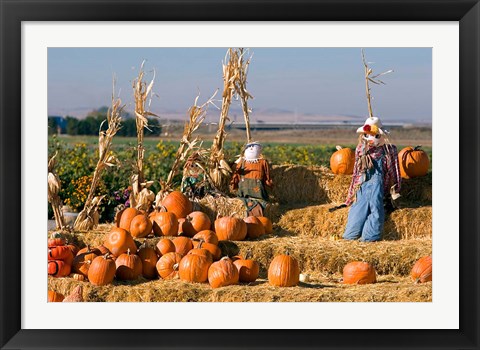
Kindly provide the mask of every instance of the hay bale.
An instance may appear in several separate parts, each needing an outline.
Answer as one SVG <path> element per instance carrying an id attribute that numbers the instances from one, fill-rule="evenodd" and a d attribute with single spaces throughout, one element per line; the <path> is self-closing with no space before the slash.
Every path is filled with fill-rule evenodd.
<path id="1" fill-rule="evenodd" d="M 348 217 L 349 208 L 343 208 L 330 213 L 328 210 L 332 205 L 319 205 L 287 211 L 283 214 L 278 223 L 281 228 L 296 235 L 319 237 L 341 237 L 345 229 Z M 382 239 L 387 240 L 391 240 L 406 239 L 432 236 L 432 206 L 427 207 L 398 209 L 386 217 Z"/>
<path id="2" fill-rule="evenodd" d="M 351 181 L 351 175 L 334 175 L 329 168 L 318 166 L 282 165 L 280 166 L 272 166 L 271 175 L 275 185 L 271 192 L 271 195 L 275 201 L 281 204 L 305 203 L 314 204 L 341 203 L 345 201 Z M 431 173 L 423 177 L 402 180 L 401 198 L 400 205 L 408 207 L 417 207 L 421 205 L 431 205 L 432 201 L 432 179 Z"/>
<path id="3" fill-rule="evenodd" d="M 236 285 L 213 289 L 207 283 L 186 283 L 179 280 L 156 280 L 152 281 L 140 280 L 133 283 L 122 283 L 115 281 L 111 285 L 96 287 L 87 282 L 79 282 L 71 278 L 48 278 L 48 288 L 68 295 L 78 284 L 83 286 L 83 297 L 86 302 L 224 302 L 342 302 L 424 302 L 432 300 L 432 283 L 415 284 L 408 278 L 389 276 L 378 276 L 377 283 L 368 285 L 345 285 L 337 281 L 316 276 L 308 283 L 300 283 L 297 287 L 283 288 L 270 286 L 266 279 L 258 279 L 255 283 Z"/>

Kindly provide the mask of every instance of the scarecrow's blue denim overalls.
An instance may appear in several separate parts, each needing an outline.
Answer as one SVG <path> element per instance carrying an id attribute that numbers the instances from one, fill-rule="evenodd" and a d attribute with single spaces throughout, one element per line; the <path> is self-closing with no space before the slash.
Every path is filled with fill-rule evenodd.
<path id="1" fill-rule="evenodd" d="M 349 212 L 347 225 L 344 233 L 343 238 L 347 240 L 354 240 L 360 238 L 360 241 L 370 242 L 380 240 L 383 229 L 385 216 L 383 201 L 384 196 L 383 179 L 383 166 L 382 166 L 384 154 L 378 159 L 372 159 L 373 166 L 365 172 L 365 180 L 356 193 L 356 201 L 351 207 Z"/>

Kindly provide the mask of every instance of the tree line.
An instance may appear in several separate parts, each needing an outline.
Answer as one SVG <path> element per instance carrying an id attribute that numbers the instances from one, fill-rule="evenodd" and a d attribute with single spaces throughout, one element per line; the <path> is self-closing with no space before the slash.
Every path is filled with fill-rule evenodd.
<path id="1" fill-rule="evenodd" d="M 71 116 L 61 117 L 48 116 L 48 131 L 50 135 L 60 133 L 71 135 L 98 135 L 101 124 L 107 120 L 108 107 L 102 107 L 101 108 L 90 113 L 83 119 L 79 119 Z M 122 127 L 117 133 L 118 136 L 137 136 L 136 121 L 134 117 L 126 111 L 122 116 Z M 159 136 L 161 133 L 161 126 L 157 118 L 148 118 L 149 130 L 145 129 L 143 134 L 146 136 Z M 108 126 L 106 121 L 102 128 L 106 130 Z"/>

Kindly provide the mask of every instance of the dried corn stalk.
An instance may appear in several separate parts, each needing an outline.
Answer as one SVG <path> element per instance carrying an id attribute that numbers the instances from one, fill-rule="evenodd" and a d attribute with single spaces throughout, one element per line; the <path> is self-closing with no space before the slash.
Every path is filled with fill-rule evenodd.
<path id="1" fill-rule="evenodd" d="M 362 59 L 364 66 L 365 75 L 366 91 L 367 102 L 368 106 L 369 116 L 371 118 L 373 118 L 373 112 L 371 102 L 371 96 L 370 91 L 369 82 L 379 85 L 380 84 L 385 84 L 384 82 L 378 79 L 378 77 L 389 73 L 393 72 L 393 70 L 389 70 L 385 72 L 379 74 L 373 75 L 373 69 L 369 68 L 365 58 L 364 52 L 363 48 L 361 51 L 362 55 Z"/>
<path id="2" fill-rule="evenodd" d="M 213 104 L 213 99 L 218 91 L 216 91 L 205 103 L 200 106 L 197 105 L 199 95 L 195 98 L 194 105 L 188 109 L 188 114 L 189 120 L 185 124 L 182 138 L 178 149 L 176 153 L 174 162 L 168 176 L 166 181 L 160 181 L 161 185 L 161 190 L 156 194 L 155 203 L 156 207 L 158 207 L 165 196 L 172 190 L 174 177 L 178 172 L 180 164 L 186 160 L 189 154 L 193 152 L 202 153 L 200 140 L 196 138 L 192 140 L 193 133 L 200 127 L 206 116 L 208 104 Z"/>
<path id="3" fill-rule="evenodd" d="M 239 77 L 238 56 L 238 52 L 235 50 L 230 48 L 227 52 L 224 62 L 222 63 L 223 71 L 223 77 L 224 85 L 222 97 L 222 104 L 219 122 L 218 130 L 210 150 L 210 157 L 208 166 L 210 177 L 217 188 L 223 191 L 228 191 L 228 186 L 229 178 L 232 172 L 224 158 L 223 146 L 226 138 L 225 125 L 226 121 L 229 120 L 228 115 L 231 102 L 236 90 L 236 83 Z"/>
<path id="4" fill-rule="evenodd" d="M 56 154 L 48 161 L 48 199 L 53 209 L 56 225 L 56 229 L 63 229 L 65 226 L 65 222 L 62 209 L 61 211 L 62 202 L 58 194 L 61 188 L 61 182 L 58 176 L 55 171 L 56 161 L 56 157 L 58 153 L 54 153 Z"/>
<path id="5" fill-rule="evenodd" d="M 115 99 L 112 93 L 111 106 L 107 113 L 107 119 L 108 127 L 106 131 L 102 131 L 103 121 L 100 127 L 99 134 L 99 158 L 94 173 L 88 196 L 83 209 L 79 214 L 75 221 L 74 226 L 74 230 L 89 230 L 94 228 L 98 225 L 99 219 L 98 207 L 105 196 L 100 196 L 94 197 L 95 191 L 101 178 L 101 174 L 104 169 L 110 167 L 115 166 L 118 162 L 116 158 L 110 150 L 113 138 L 120 128 L 121 126 L 121 113 L 124 107 L 125 106 L 121 106 L 121 99 Z"/>
<path id="6" fill-rule="evenodd" d="M 249 115 L 252 111 L 248 107 L 248 99 L 253 99 L 253 96 L 248 92 L 246 88 L 247 82 L 247 77 L 248 69 L 252 56 L 250 56 L 245 62 L 243 58 L 246 52 L 242 47 L 238 51 L 234 51 L 234 57 L 237 58 L 237 65 L 238 75 L 235 84 L 236 90 L 236 94 L 240 97 L 242 106 L 242 110 L 244 115 L 247 137 L 247 143 L 251 142 L 252 140 L 250 128 L 250 122 Z"/>
<path id="7" fill-rule="evenodd" d="M 149 210 L 154 200 L 155 195 L 152 191 L 148 189 L 153 183 L 153 181 L 144 181 L 143 164 L 145 150 L 143 142 L 144 136 L 144 128 L 148 129 L 148 116 L 159 117 L 146 109 L 147 99 L 150 99 L 148 104 L 150 104 L 155 74 L 148 86 L 144 80 L 144 73 L 143 68 L 145 61 L 142 63 L 138 77 L 133 81 L 133 88 L 135 104 L 135 112 L 137 135 L 137 160 L 134 169 L 134 173 L 131 178 L 132 191 L 130 195 L 130 205 L 140 210 Z"/>

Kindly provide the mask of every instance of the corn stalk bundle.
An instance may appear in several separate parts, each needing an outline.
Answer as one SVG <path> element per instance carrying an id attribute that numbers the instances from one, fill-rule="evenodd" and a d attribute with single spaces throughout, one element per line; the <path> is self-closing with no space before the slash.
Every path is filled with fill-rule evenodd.
<path id="1" fill-rule="evenodd" d="M 199 95 L 195 98 L 194 105 L 188 109 L 188 115 L 189 119 L 185 124 L 181 141 L 175 156 L 175 159 L 166 181 L 160 181 L 161 185 L 161 189 L 157 194 L 155 200 L 155 206 L 159 207 L 162 200 L 172 190 L 174 177 L 178 172 L 181 163 L 185 161 L 189 154 L 196 153 L 201 157 L 205 155 L 206 151 L 201 149 L 201 141 L 197 138 L 192 139 L 192 135 L 202 124 L 206 116 L 208 104 L 213 104 L 213 99 L 218 91 L 216 91 L 205 103 L 200 106 L 197 105 Z M 207 177 L 209 176 L 206 171 L 202 167 L 200 163 L 196 164 L 201 167 Z"/>
<path id="2" fill-rule="evenodd" d="M 53 209 L 56 225 L 56 229 L 63 229 L 65 226 L 65 222 L 62 210 L 61 211 L 62 202 L 58 194 L 61 188 L 61 182 L 59 177 L 55 171 L 56 161 L 56 157 L 58 153 L 54 153 L 56 154 L 48 161 L 48 200 L 51 205 Z"/>
<path id="3" fill-rule="evenodd" d="M 242 110 L 244 115 L 247 137 L 247 143 L 251 142 L 252 140 L 250 128 L 250 121 L 249 114 L 253 111 L 248 108 L 248 99 L 253 99 L 253 96 L 248 92 L 246 88 L 247 82 L 247 77 L 248 69 L 252 56 L 245 61 L 244 61 L 243 57 L 246 52 L 242 47 L 238 51 L 234 51 L 233 54 L 237 60 L 237 64 L 238 74 L 235 84 L 236 90 L 236 94 L 240 97 L 242 106 Z"/>
<path id="4" fill-rule="evenodd" d="M 112 93 L 112 99 L 111 106 L 107 113 L 107 119 L 108 127 L 106 131 L 102 131 L 104 120 L 100 126 L 99 135 L 99 158 L 94 173 L 88 196 L 83 209 L 79 214 L 74 223 L 74 229 L 84 231 L 93 229 L 98 225 L 99 219 L 98 207 L 100 206 L 101 202 L 105 195 L 94 197 L 95 191 L 101 178 L 101 174 L 104 169 L 115 166 L 118 162 L 117 158 L 112 153 L 110 150 L 113 138 L 120 128 L 121 126 L 121 113 L 124 107 L 125 106 L 121 106 L 121 99 L 115 99 Z"/>
<path id="5" fill-rule="evenodd" d="M 222 97 L 222 104 L 219 122 L 218 130 L 211 147 L 209 163 L 208 165 L 210 177 L 217 188 L 223 191 L 228 191 L 228 183 L 232 172 L 224 158 L 223 146 L 226 138 L 225 125 L 226 121 L 229 121 L 228 114 L 232 99 L 236 91 L 236 83 L 240 75 L 239 70 L 238 52 L 235 50 L 230 48 L 227 52 L 224 62 L 222 63 L 223 71 L 223 77 L 224 85 Z"/>
<path id="6" fill-rule="evenodd" d="M 130 180 L 132 187 L 132 191 L 130 195 L 130 206 L 140 210 L 149 210 L 155 198 L 155 194 L 150 190 L 148 189 L 155 181 L 144 181 L 143 164 L 145 150 L 143 142 L 144 136 L 144 129 L 148 129 L 148 116 L 159 117 L 146 109 L 147 99 L 152 96 L 152 91 L 155 75 L 154 76 L 148 86 L 144 80 L 144 73 L 143 68 L 145 61 L 142 63 L 138 77 L 133 81 L 133 88 L 135 104 L 135 112 L 137 136 L 137 159 L 134 168 L 134 172 Z M 150 99 L 149 105 L 151 101 L 151 97 Z"/>

